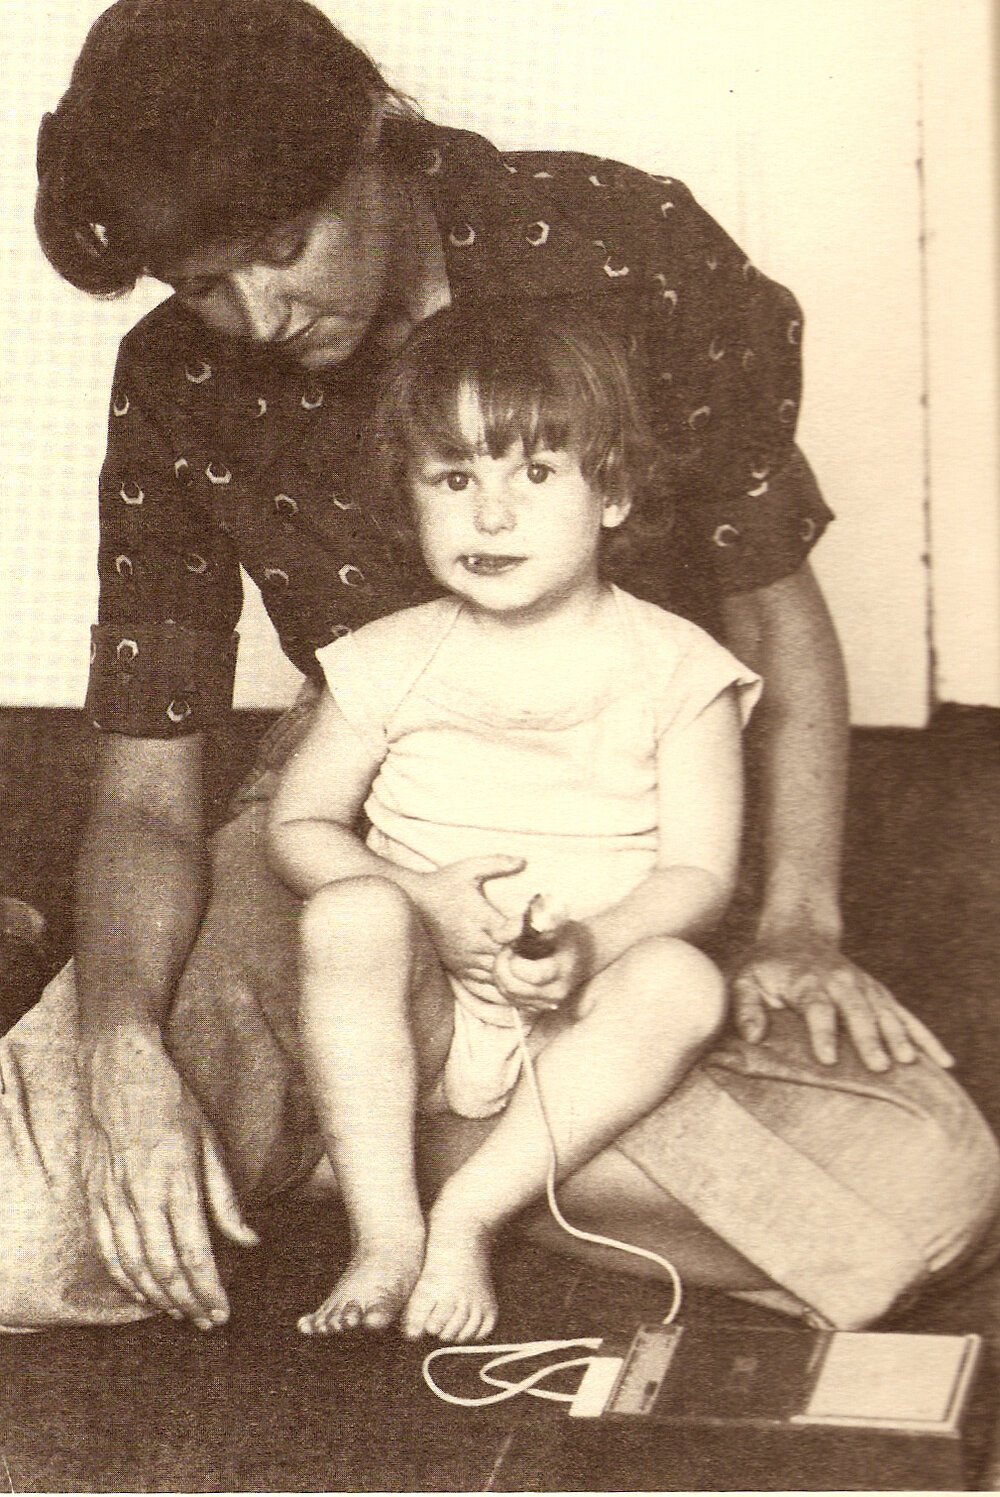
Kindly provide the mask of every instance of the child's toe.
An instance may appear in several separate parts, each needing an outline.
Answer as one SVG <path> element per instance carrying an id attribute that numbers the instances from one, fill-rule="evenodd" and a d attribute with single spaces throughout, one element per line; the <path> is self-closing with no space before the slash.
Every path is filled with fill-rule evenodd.
<path id="1" fill-rule="evenodd" d="M 390 1326 L 398 1313 L 400 1307 L 387 1296 L 378 1300 L 368 1307 L 364 1315 L 364 1326 L 369 1329 L 376 1330 L 384 1330 Z"/>
<path id="2" fill-rule="evenodd" d="M 352 1300 L 343 1305 L 337 1313 L 331 1317 L 332 1328 L 340 1331 L 357 1329 L 361 1324 L 364 1317 L 364 1312 L 360 1304 Z"/>
<path id="3" fill-rule="evenodd" d="M 299 1330 L 308 1336 L 326 1334 L 329 1329 L 329 1313 L 324 1306 L 319 1309 L 299 1319 L 298 1326 Z"/>
<path id="4" fill-rule="evenodd" d="M 436 1298 L 428 1294 L 418 1283 L 409 1299 L 404 1315 L 404 1332 L 410 1339 L 417 1339 L 426 1334 L 435 1334 L 434 1324 L 441 1312 Z"/>
<path id="5" fill-rule="evenodd" d="M 471 1320 L 470 1309 L 467 1303 L 459 1302 L 448 1307 L 438 1317 L 432 1333 L 442 1340 L 456 1342 L 464 1342 L 471 1339 L 470 1324 Z"/>
<path id="6" fill-rule="evenodd" d="M 427 1334 L 437 1337 L 443 1337 L 446 1329 L 455 1315 L 454 1307 L 450 1302 L 442 1303 L 438 1301 L 432 1304 L 427 1311 L 424 1318 L 424 1329 Z"/>

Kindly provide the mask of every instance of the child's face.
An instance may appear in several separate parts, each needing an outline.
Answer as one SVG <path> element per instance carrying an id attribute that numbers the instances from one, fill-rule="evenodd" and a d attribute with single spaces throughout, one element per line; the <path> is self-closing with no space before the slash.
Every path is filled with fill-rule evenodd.
<path id="1" fill-rule="evenodd" d="M 474 395 L 459 404 L 463 437 L 478 450 L 472 458 L 455 460 L 426 448 L 415 450 L 409 466 L 409 485 L 425 561 L 433 576 L 451 591 L 486 612 L 518 614 L 543 612 L 597 585 L 599 540 L 602 528 L 615 528 L 628 517 L 629 500 L 609 498 L 584 478 L 576 455 L 569 451 L 537 451 L 528 456 L 520 442 L 495 459 L 481 448 L 482 422 Z"/>

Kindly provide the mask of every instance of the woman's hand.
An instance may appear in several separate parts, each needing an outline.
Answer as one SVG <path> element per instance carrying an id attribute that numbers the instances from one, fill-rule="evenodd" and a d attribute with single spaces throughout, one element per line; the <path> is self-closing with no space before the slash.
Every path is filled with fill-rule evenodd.
<path id="1" fill-rule="evenodd" d="M 553 1011 L 575 994 L 592 974 L 592 942 L 585 925 L 568 920 L 553 933 L 554 947 L 550 954 L 536 960 L 516 955 L 510 946 L 505 946 L 497 955 L 493 971 L 495 985 L 507 1001 L 520 1011 L 533 1015 Z"/>
<path id="2" fill-rule="evenodd" d="M 769 1009 L 789 1008 L 803 1015 L 815 1056 L 823 1065 L 835 1064 L 838 1052 L 838 1034 L 841 1030 L 848 1036 L 867 1069 L 883 1073 L 895 1063 L 911 1064 L 921 1052 L 943 1067 L 952 1066 L 953 1059 L 929 1029 L 880 983 L 843 955 L 833 942 L 800 936 L 762 942 L 751 950 L 731 982 L 735 1026 L 741 1037 L 755 1044 L 766 1036 Z"/>
<path id="3" fill-rule="evenodd" d="M 111 1277 L 134 1299 L 208 1330 L 228 1319 L 229 1305 L 216 1265 L 209 1234 L 209 1217 L 223 1234 L 243 1247 L 257 1244 L 257 1235 L 245 1222 L 214 1137 L 194 1097 L 177 1074 L 158 1037 L 142 1030 L 117 1031 L 89 1046 L 79 1060 L 84 1083 L 81 1116 L 81 1158 L 84 1186 L 94 1233 Z"/>
<path id="4" fill-rule="evenodd" d="M 525 865 L 523 859 L 500 855 L 464 859 L 427 874 L 417 874 L 404 885 L 419 909 L 443 966 L 475 991 L 493 981 L 494 962 L 502 946 L 515 938 L 520 928 L 520 921 L 502 915 L 487 898 L 482 887 L 488 880 L 520 873 Z"/>

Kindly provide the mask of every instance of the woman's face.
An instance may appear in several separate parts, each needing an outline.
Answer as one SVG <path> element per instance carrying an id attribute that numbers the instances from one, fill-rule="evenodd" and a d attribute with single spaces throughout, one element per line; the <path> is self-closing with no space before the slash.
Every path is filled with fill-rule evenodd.
<path id="1" fill-rule="evenodd" d="M 310 369 L 337 365 L 352 356 L 385 299 L 398 232 L 393 195 L 383 171 L 372 163 L 352 171 L 330 203 L 284 222 L 256 240 L 216 241 L 157 271 L 157 277 L 174 287 L 180 301 L 212 328 L 223 333 L 275 346 L 287 357 Z"/>

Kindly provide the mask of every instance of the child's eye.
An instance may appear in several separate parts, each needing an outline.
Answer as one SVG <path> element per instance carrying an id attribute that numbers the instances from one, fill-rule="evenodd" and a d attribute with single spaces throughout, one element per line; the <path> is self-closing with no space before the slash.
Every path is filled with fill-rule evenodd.
<path id="1" fill-rule="evenodd" d="M 552 467 L 544 463 L 533 461 L 527 465 L 526 471 L 526 475 L 530 483 L 538 485 L 544 483 L 553 471 Z"/>
<path id="2" fill-rule="evenodd" d="M 458 470 L 453 470 L 443 475 L 444 481 L 452 492 L 463 492 L 468 488 L 470 480 L 470 475 L 464 471 Z"/>

